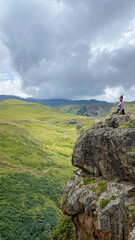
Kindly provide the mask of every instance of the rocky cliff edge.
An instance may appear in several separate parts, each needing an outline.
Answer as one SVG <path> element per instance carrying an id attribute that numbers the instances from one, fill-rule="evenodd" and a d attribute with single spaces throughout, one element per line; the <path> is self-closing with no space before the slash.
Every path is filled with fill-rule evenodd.
<path id="1" fill-rule="evenodd" d="M 135 120 L 131 120 L 129 116 L 113 116 L 99 123 L 90 128 L 79 137 L 74 147 L 72 159 L 72 165 L 78 168 L 74 172 L 72 177 L 63 189 L 62 196 L 62 206 L 61 206 L 63 213 L 70 216 L 74 224 L 74 231 L 77 240 L 135 240 Z"/>

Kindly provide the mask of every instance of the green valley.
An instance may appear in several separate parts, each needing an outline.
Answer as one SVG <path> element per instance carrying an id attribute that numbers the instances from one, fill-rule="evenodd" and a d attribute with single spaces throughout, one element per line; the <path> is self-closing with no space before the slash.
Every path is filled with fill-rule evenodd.
<path id="1" fill-rule="evenodd" d="M 80 116 L 76 116 L 64 113 L 60 109 L 50 107 L 35 103 L 25 102 L 17 100 L 7 100 L 0 103 L 0 187 L 0 239 L 7 240 L 23 240 L 27 239 L 38 240 L 48 240 L 51 230 L 56 224 L 60 215 L 60 210 L 61 192 L 62 188 L 72 174 L 73 170 L 71 163 L 71 157 L 73 148 L 75 141 L 80 133 L 95 123 L 95 118 L 89 118 Z"/>
<path id="2" fill-rule="evenodd" d="M 110 115 L 110 114 L 117 105 L 113 105 L 107 110 L 99 114 L 95 117 L 89 117 L 85 116 L 73 115 L 74 111 L 70 114 L 62 111 L 66 111 L 59 108 L 54 108 L 47 106 L 41 104 L 12 99 L 11 99 L 0 102 L 0 213 L 0 240 L 50 240 L 50 232 L 56 225 L 61 214 L 60 208 L 61 202 L 61 192 L 63 187 L 72 175 L 73 169 L 71 162 L 71 158 L 74 144 L 80 133 L 84 131 L 92 125 Z M 130 114 L 132 118 L 135 114 L 135 102 L 131 103 L 126 103 L 125 106 L 126 112 Z"/>

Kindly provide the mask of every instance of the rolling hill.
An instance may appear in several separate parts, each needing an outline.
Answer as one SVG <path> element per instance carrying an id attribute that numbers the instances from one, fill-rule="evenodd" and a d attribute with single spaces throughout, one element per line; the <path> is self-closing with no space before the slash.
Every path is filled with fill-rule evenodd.
<path id="1" fill-rule="evenodd" d="M 117 103 L 109 103 L 105 101 L 99 101 L 94 99 L 88 100 L 75 100 L 57 99 L 43 99 L 25 98 L 21 98 L 16 96 L 4 95 L 0 95 L 0 102 L 8 99 L 12 99 L 21 100 L 25 102 L 36 103 L 57 108 L 66 113 L 69 113 L 75 115 L 93 117 L 105 117 L 112 112 L 114 108 L 116 108 Z M 125 108 L 127 105 L 127 109 L 131 108 L 132 109 L 131 105 L 134 105 L 135 102 L 127 103 L 125 103 Z"/>
<path id="2" fill-rule="evenodd" d="M 24 240 L 29 239 L 33 240 L 38 239 L 45 240 L 49 240 L 49 236 L 51 229 L 55 226 L 60 214 L 60 196 L 62 188 L 71 175 L 73 170 L 71 163 L 72 150 L 76 139 L 79 133 L 95 123 L 95 118 L 89 118 L 67 114 L 56 108 L 53 108 L 39 104 L 12 99 L 3 101 L 0 104 L 0 187 L 0 238 L 6 240 Z"/>
<path id="3" fill-rule="evenodd" d="M 89 116 L 96 116 L 100 113 L 106 113 L 112 106 L 113 105 L 109 103 L 104 101 L 98 101 L 94 99 L 88 100 L 75 100 L 57 99 L 42 99 L 26 98 L 22 98 L 15 96 L 4 95 L 0 95 L 0 101 L 3 101 L 9 99 L 13 99 L 22 100 L 26 102 L 30 102 L 42 104 L 47 106 L 56 107 L 62 110 L 62 111 L 76 115 Z"/>
<path id="4" fill-rule="evenodd" d="M 15 99 L 11 99 L 0 102 L 0 187 L 0 238 L 6 240 L 33 240 L 38 239 L 45 240 L 49 240 L 50 231 L 55 226 L 60 214 L 60 204 L 61 198 L 60 196 L 62 188 L 72 175 L 73 169 L 71 162 L 71 157 L 74 144 L 80 133 L 96 123 L 96 121 L 103 119 L 101 113 L 96 117 L 87 117 L 65 113 L 58 108 L 54 108 L 37 103 L 27 102 Z M 125 103 L 126 112 L 130 113 L 131 117 L 135 116 L 135 103 Z M 106 116 L 110 114 L 115 106 L 113 106 L 106 112 Z"/>

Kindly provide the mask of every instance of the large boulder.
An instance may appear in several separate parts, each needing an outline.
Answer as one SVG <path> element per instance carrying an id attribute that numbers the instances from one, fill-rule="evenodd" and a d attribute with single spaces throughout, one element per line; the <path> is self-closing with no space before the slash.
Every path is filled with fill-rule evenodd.
<path id="1" fill-rule="evenodd" d="M 72 164 L 78 168 L 74 172 L 72 177 L 63 189 L 62 196 L 62 206 L 61 206 L 63 213 L 69 215 L 74 224 L 74 229 L 76 240 L 135 240 L 135 162 L 135 120 L 131 120 L 128 116 L 111 116 L 110 118 L 97 124 L 90 128 L 79 137 L 74 147 L 72 159 Z"/>
<path id="2" fill-rule="evenodd" d="M 116 178 L 120 178 L 121 180 L 125 180 L 135 182 L 135 127 L 132 120 L 129 122 L 130 118 L 127 116 L 113 116 L 105 121 L 99 123 L 89 129 L 80 136 L 77 141 L 74 147 L 72 159 L 72 165 L 85 170 L 92 176 L 99 177 L 101 176 L 106 179 L 111 180 Z"/>

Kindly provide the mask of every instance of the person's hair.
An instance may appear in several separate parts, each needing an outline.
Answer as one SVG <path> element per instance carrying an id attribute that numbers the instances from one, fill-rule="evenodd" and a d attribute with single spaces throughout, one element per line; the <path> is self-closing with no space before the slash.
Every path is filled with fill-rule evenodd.
<path id="1" fill-rule="evenodd" d="M 123 99 L 123 95 L 122 95 L 119 97 Z"/>

